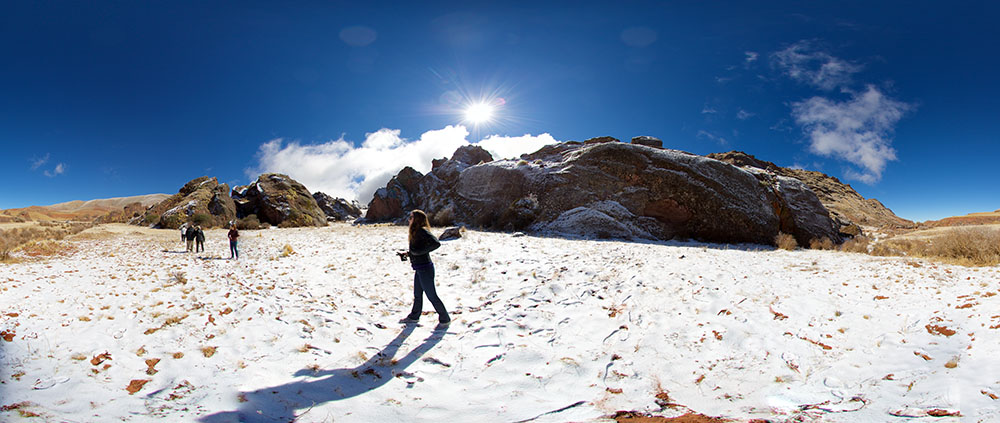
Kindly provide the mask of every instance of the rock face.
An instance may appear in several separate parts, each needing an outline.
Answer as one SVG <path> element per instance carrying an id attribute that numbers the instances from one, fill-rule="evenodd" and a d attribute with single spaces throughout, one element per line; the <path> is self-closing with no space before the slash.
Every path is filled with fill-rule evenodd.
<path id="1" fill-rule="evenodd" d="M 360 217 L 362 213 L 356 202 L 349 202 L 342 198 L 334 198 L 322 192 L 315 192 L 313 197 L 322 211 L 325 213 L 327 220 L 332 221 L 341 221 L 354 220 Z"/>
<path id="2" fill-rule="evenodd" d="M 110 212 L 97 218 L 94 222 L 98 224 L 113 223 L 127 223 L 134 219 L 141 217 L 145 214 L 147 208 L 140 202 L 133 202 L 125 206 L 120 210 Z"/>
<path id="3" fill-rule="evenodd" d="M 662 140 L 654 137 L 648 136 L 638 136 L 631 139 L 631 144 L 636 144 L 643 145 L 656 148 L 663 148 L 663 144 Z"/>
<path id="4" fill-rule="evenodd" d="M 365 216 L 365 220 L 370 222 L 395 220 L 404 217 L 405 212 L 418 208 L 414 195 L 419 190 L 417 185 L 424 175 L 412 168 L 407 166 L 388 182 L 387 186 L 376 191 Z"/>
<path id="5" fill-rule="evenodd" d="M 678 151 L 657 149 L 605 139 L 591 139 L 584 143 L 570 142 L 547 146 L 518 160 L 502 160 L 479 164 L 462 162 L 458 153 L 449 161 L 435 161 L 435 169 L 419 178 L 416 190 L 403 190 L 398 182 L 388 184 L 398 190 L 393 196 L 409 199 L 411 207 L 426 210 L 435 225 L 465 224 L 492 229 L 542 231 L 597 237 L 662 239 L 684 237 L 719 242 L 747 242 L 771 244 L 779 231 L 794 233 L 799 242 L 825 238 L 840 242 L 834 223 L 815 195 L 803 184 L 790 178 L 775 178 L 763 171 L 754 172 L 704 157 Z M 404 206 L 396 213 L 401 216 L 408 209 Z"/>
<path id="6" fill-rule="evenodd" d="M 203 176 L 186 183 L 176 194 L 151 207 L 140 216 L 134 217 L 128 222 L 133 224 L 148 225 L 158 228 L 178 229 L 184 222 L 194 222 L 205 227 L 221 227 L 225 225 L 236 217 L 236 207 L 229 195 L 229 186 L 225 184 L 219 184 L 216 178 Z"/>
<path id="7" fill-rule="evenodd" d="M 841 183 L 838 179 L 819 172 L 799 169 L 792 169 L 780 167 L 770 162 L 760 160 L 751 155 L 738 151 L 732 151 L 725 153 L 709 153 L 708 157 L 742 167 L 750 167 L 765 170 L 775 174 L 800 180 L 812 190 L 838 223 L 841 232 L 852 236 L 860 233 L 859 225 L 886 228 L 916 228 L 915 223 L 897 216 L 876 199 L 865 199 L 849 185 Z"/>
<path id="8" fill-rule="evenodd" d="M 231 196 L 235 203 L 237 217 L 241 219 L 253 215 L 257 217 L 260 222 L 281 227 L 326 226 L 327 222 L 326 215 L 306 188 L 300 183 L 283 174 L 270 173 L 260 175 L 257 181 L 247 186 L 239 186 L 233 189 Z"/>

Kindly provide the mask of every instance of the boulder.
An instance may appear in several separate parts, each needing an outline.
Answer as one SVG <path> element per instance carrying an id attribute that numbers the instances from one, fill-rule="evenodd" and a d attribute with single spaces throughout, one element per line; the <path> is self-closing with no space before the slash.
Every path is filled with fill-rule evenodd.
<path id="1" fill-rule="evenodd" d="M 149 225 L 156 228 L 178 229 L 183 223 L 193 222 L 206 227 L 223 227 L 236 218 L 236 206 L 228 194 L 230 189 L 227 184 L 219 184 L 216 178 L 204 176 L 190 181 L 180 188 L 178 193 L 148 208 L 140 215 L 133 215 L 129 223 L 141 225 Z"/>
<path id="2" fill-rule="evenodd" d="M 631 138 L 631 143 L 634 144 L 643 145 L 655 148 L 663 148 L 663 144 L 662 140 L 654 137 L 648 136 L 639 136 Z"/>
<path id="3" fill-rule="evenodd" d="M 462 238 L 466 230 L 464 226 L 448 227 L 437 239 L 444 241 L 445 240 L 457 239 Z"/>
<path id="4" fill-rule="evenodd" d="M 143 217 L 147 208 L 140 202 L 133 202 L 126 205 L 120 210 L 108 212 L 108 213 L 97 218 L 94 222 L 98 224 L 113 223 L 127 223 L 134 219 Z"/>
<path id="5" fill-rule="evenodd" d="M 377 190 L 368 206 L 364 222 L 377 222 L 396 221 L 402 219 L 407 212 L 417 208 L 416 196 L 419 182 L 424 175 L 412 168 L 407 166 L 389 181 L 386 187 Z"/>
<path id="6" fill-rule="evenodd" d="M 599 137 L 596 137 L 585 140 L 582 144 L 588 145 L 605 143 L 614 142 L 621 142 L 618 139 L 610 136 L 603 136 Z"/>
<path id="7" fill-rule="evenodd" d="M 302 184 L 283 174 L 271 173 L 260 175 L 255 183 L 245 186 L 235 187 L 230 195 L 235 203 L 238 218 L 244 218 L 254 214 L 260 222 L 282 227 L 325 226 L 327 221 L 326 215 L 306 188 Z"/>
<path id="8" fill-rule="evenodd" d="M 321 210 L 325 213 L 327 220 L 334 221 L 341 221 L 354 220 L 358 218 L 362 215 L 362 211 L 356 202 L 349 202 L 342 198 L 334 198 L 322 192 L 315 192 L 313 196 Z"/>

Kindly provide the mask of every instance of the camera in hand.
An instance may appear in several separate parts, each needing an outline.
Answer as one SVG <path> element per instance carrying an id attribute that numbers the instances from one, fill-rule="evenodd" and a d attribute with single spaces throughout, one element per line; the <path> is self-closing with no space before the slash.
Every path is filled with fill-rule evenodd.
<path id="1" fill-rule="evenodd" d="M 408 252 L 404 251 L 399 251 L 397 252 L 396 253 L 398 257 L 399 257 L 401 261 L 407 261 L 408 259 Z"/>

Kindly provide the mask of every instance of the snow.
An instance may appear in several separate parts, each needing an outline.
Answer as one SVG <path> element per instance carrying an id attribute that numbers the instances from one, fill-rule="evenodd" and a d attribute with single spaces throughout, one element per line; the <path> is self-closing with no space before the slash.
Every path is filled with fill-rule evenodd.
<path id="1" fill-rule="evenodd" d="M 0 339 L 0 407 L 20 404 L 15 411 L 0 412 L 0 420 L 16 419 L 24 411 L 41 415 L 40 421 L 288 421 L 525 421 L 598 421 L 620 409 L 674 416 L 689 411 L 738 419 L 767 418 L 777 421 L 863 422 L 908 421 L 908 416 L 961 413 L 935 422 L 999 420 L 1000 377 L 995 353 L 1000 343 L 1000 268 L 962 268 L 918 260 L 810 250 L 787 251 L 744 245 L 573 240 L 470 231 L 434 252 L 438 291 L 455 320 L 446 332 L 434 331 L 435 316 L 427 301 L 421 326 L 405 328 L 395 322 L 410 310 L 413 271 L 392 252 L 405 246 L 405 227 L 333 225 L 329 227 L 241 232 L 241 260 L 229 261 L 225 230 L 207 230 L 207 254 L 185 253 L 173 230 L 128 229 L 114 236 L 94 235 L 66 242 L 77 250 L 71 255 L 0 265 L 0 333 L 11 340 Z M 678 407 L 661 407 L 655 395 L 663 393 Z"/>

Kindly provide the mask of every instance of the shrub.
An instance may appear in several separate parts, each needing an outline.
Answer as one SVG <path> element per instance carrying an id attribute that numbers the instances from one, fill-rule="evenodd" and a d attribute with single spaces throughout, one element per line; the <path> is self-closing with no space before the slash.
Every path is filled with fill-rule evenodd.
<path id="1" fill-rule="evenodd" d="M 295 254 L 294 250 L 293 249 L 289 244 L 285 244 L 280 255 L 282 257 L 288 257 L 291 255 Z"/>
<path id="2" fill-rule="evenodd" d="M 262 228 L 261 224 L 258 218 L 254 213 L 236 221 L 236 225 L 238 229 L 243 230 L 256 230 Z"/>
<path id="3" fill-rule="evenodd" d="M 866 255 L 869 251 L 869 238 L 862 236 L 856 236 L 853 238 L 848 240 L 841 244 L 840 251 L 847 252 L 865 253 Z"/>
<path id="4" fill-rule="evenodd" d="M 833 250 L 835 247 L 834 243 L 828 237 L 824 237 L 821 239 L 815 239 L 815 238 L 810 241 L 809 249 L 826 250 Z"/>
<path id="5" fill-rule="evenodd" d="M 154 213 L 150 213 L 150 214 L 145 215 L 143 219 L 143 224 L 149 226 L 159 223 L 160 219 L 160 215 Z"/>
<path id="6" fill-rule="evenodd" d="M 775 245 L 780 249 L 787 250 L 791 251 L 796 249 L 798 245 L 793 235 L 781 232 L 774 238 Z"/>
<path id="7" fill-rule="evenodd" d="M 198 213 L 193 216 L 191 220 L 195 225 L 204 226 L 210 226 L 213 220 L 212 216 L 207 214 L 202 213 Z"/>

